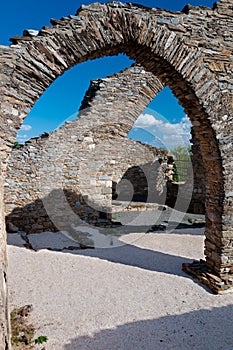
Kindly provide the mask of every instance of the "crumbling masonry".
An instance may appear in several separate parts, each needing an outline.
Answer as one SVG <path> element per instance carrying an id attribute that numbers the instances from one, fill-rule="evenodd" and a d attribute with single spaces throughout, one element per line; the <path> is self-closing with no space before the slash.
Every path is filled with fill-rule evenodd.
<path id="1" fill-rule="evenodd" d="M 127 138 L 127 133 L 132 127 L 136 119 L 156 94 L 163 87 L 158 79 L 138 65 L 134 65 L 124 71 L 106 78 L 92 81 L 81 106 L 79 114 L 79 118 L 67 123 L 51 134 L 42 135 L 27 142 L 25 146 L 18 147 L 12 151 L 8 164 L 5 188 L 5 213 L 7 217 L 7 223 L 16 225 L 21 231 L 25 231 L 29 233 L 36 232 L 65 230 L 72 221 L 72 211 L 78 214 L 81 219 L 91 224 L 99 224 L 99 217 L 103 223 L 103 213 L 110 218 L 110 213 L 117 210 L 112 199 L 112 185 L 118 183 L 127 171 L 127 178 L 134 187 L 134 193 L 128 196 L 128 201 L 132 200 L 161 204 L 176 203 L 178 187 L 182 205 L 186 202 L 186 206 L 182 208 L 184 212 L 188 209 L 192 212 L 203 213 L 203 204 L 205 197 L 205 181 L 200 153 L 196 144 L 194 155 L 194 185 L 189 176 L 186 184 L 179 186 L 173 183 L 173 159 L 167 152 L 132 140 Z M 59 205 L 59 210 L 54 209 L 47 213 L 43 204 L 44 197 L 49 197 L 51 203 L 55 203 L 58 193 L 63 191 L 66 193 L 66 197 L 72 209 L 64 219 L 64 209 Z M 47 185 L 52 178 L 51 188 Z M 143 211 L 146 206 L 141 204 Z M 191 167 L 191 160 L 187 165 Z M 43 191 L 46 184 L 47 191 Z M 123 197 L 127 197 L 126 190 Z"/>
<path id="2" fill-rule="evenodd" d="M 223 0 L 214 4 L 214 9 L 188 6 L 181 12 L 177 13 L 158 9 L 151 9 L 130 4 L 112 3 L 101 5 L 97 3 L 80 9 L 76 15 L 52 21 L 52 27 L 45 27 L 35 36 L 30 36 L 30 32 L 25 32 L 25 36 L 12 38 L 11 47 L 0 46 L 1 72 L 0 90 L 1 108 L 1 220 L 4 224 L 3 199 L 3 189 L 7 162 L 17 130 L 37 99 L 54 80 L 72 66 L 86 60 L 124 52 L 158 77 L 164 85 L 169 85 L 189 116 L 199 143 L 206 173 L 206 217 L 205 244 L 206 266 L 226 284 L 230 281 L 233 268 L 233 225 L 232 150 L 233 144 L 232 139 L 233 81 L 232 64 L 233 60 L 232 49 L 233 25 L 232 26 L 233 4 L 232 0 Z M 9 349 L 9 326 L 7 306 L 7 296 L 6 241 L 4 225 L 2 223 L 0 234 L 0 290 L 1 294 L 0 315 L 1 326 L 0 349 Z"/>

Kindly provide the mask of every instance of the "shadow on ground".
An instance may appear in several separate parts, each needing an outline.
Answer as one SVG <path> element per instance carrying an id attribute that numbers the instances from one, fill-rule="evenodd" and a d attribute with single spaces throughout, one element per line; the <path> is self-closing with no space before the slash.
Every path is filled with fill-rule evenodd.
<path id="1" fill-rule="evenodd" d="M 59 233 L 50 233 L 54 238 L 54 244 L 53 241 L 51 246 L 53 247 L 48 249 L 52 251 L 91 257 L 96 258 L 114 263 L 135 267 L 142 269 L 164 273 L 184 277 L 190 279 L 188 275 L 182 271 L 182 263 L 190 263 L 194 260 L 183 256 L 180 256 L 140 247 L 132 244 L 125 244 L 119 247 L 108 248 L 82 249 L 75 247 L 67 247 L 63 249 L 55 249 L 56 241 L 56 236 Z M 13 239 L 14 235 L 8 233 L 8 245 L 12 245 L 25 248 L 22 240 Z M 41 233 L 39 234 L 32 234 L 27 236 L 35 237 L 33 241 L 38 244 L 37 240 L 44 235 Z M 35 250 L 37 251 L 43 249 L 42 247 Z"/>
<path id="2" fill-rule="evenodd" d="M 151 271 L 155 271 L 168 274 L 178 275 L 184 277 L 188 276 L 181 270 L 183 262 L 192 262 L 192 260 L 185 257 L 168 254 L 153 250 L 142 248 L 132 245 L 127 244 L 121 247 L 114 248 L 110 249 L 102 249 L 100 248 L 92 250 L 77 251 L 74 253 L 81 255 L 97 258 L 115 263 L 136 267 L 147 270 Z"/>
<path id="3" fill-rule="evenodd" d="M 170 315 L 156 319 L 134 322 L 118 326 L 113 329 L 106 329 L 94 334 L 93 336 L 82 336 L 72 340 L 64 346 L 63 350 L 233 350 L 233 344 L 232 322 L 233 316 L 233 305 L 219 308 L 216 307 L 210 310 L 200 310 L 178 315 Z"/>

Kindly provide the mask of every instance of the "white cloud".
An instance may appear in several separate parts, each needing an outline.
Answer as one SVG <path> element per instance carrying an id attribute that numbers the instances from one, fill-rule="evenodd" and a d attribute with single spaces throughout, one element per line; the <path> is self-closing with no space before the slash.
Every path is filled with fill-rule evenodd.
<path id="1" fill-rule="evenodd" d="M 179 123 L 171 123 L 164 118 L 156 114 L 156 117 L 151 114 L 141 114 L 135 123 L 132 129 L 139 128 L 145 130 L 155 137 L 151 144 L 158 147 L 158 139 L 162 145 L 167 149 L 171 149 L 176 147 L 179 145 L 189 145 L 190 135 L 191 123 L 187 116 L 183 117 Z"/>
<path id="2" fill-rule="evenodd" d="M 25 143 L 25 141 L 27 141 L 29 137 L 27 136 L 29 135 L 25 134 L 23 135 L 17 135 L 16 140 L 17 142 L 21 143 Z"/>
<path id="3" fill-rule="evenodd" d="M 30 125 L 25 124 L 21 126 L 20 131 L 24 130 L 22 131 L 28 131 L 32 129 L 32 126 Z"/>
<path id="4" fill-rule="evenodd" d="M 161 125 L 163 122 L 160 120 L 156 119 L 150 114 L 141 114 L 135 123 L 133 127 L 136 128 L 151 127 L 149 126 Z"/>

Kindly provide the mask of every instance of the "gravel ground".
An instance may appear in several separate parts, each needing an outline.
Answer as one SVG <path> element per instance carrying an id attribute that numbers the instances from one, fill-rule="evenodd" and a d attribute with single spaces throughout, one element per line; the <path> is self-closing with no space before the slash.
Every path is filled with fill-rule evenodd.
<path id="1" fill-rule="evenodd" d="M 181 270 L 181 263 L 203 258 L 203 229 L 187 230 L 176 230 L 172 233 L 160 232 L 131 237 L 130 244 L 110 249 L 90 249 L 59 252 L 42 249 L 36 252 L 23 247 L 20 240 L 12 237 L 8 245 L 10 308 L 27 304 L 33 304 L 31 319 L 37 329 L 37 336 L 44 335 L 49 339 L 45 346 L 46 350 L 176 350 L 233 350 L 233 293 L 219 296 L 214 295 Z"/>

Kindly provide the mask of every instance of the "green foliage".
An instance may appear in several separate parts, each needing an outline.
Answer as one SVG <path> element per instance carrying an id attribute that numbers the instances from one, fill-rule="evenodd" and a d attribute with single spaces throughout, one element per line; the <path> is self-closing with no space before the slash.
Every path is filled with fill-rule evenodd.
<path id="1" fill-rule="evenodd" d="M 112 220 L 118 221 L 119 219 L 120 221 L 120 217 L 121 217 L 119 213 L 113 213 L 112 216 Z"/>
<path id="2" fill-rule="evenodd" d="M 182 146 L 180 145 L 176 147 L 171 150 L 171 154 L 173 155 L 175 159 L 177 158 L 185 160 L 187 159 L 188 161 L 191 155 L 191 147 L 189 144 L 186 148 L 186 146 Z"/>
<path id="3" fill-rule="evenodd" d="M 185 181 L 187 180 L 188 172 L 190 168 L 191 164 L 191 160 L 190 158 L 192 154 L 190 144 L 188 147 L 180 145 L 170 151 L 174 158 L 173 173 L 174 171 L 173 177 L 174 182 Z"/>
<path id="4" fill-rule="evenodd" d="M 35 344 L 41 344 L 48 341 L 48 336 L 40 336 L 34 340 L 33 339 L 35 332 L 35 328 L 29 323 L 28 318 L 30 311 L 30 304 L 22 307 L 14 309 L 11 313 L 11 328 L 12 334 L 11 341 L 13 350 L 30 350 L 35 349 Z"/>
<path id="5" fill-rule="evenodd" d="M 173 169 L 173 181 L 178 182 L 179 182 L 179 176 L 176 164 L 174 162 Z"/>
<path id="6" fill-rule="evenodd" d="M 30 324 L 27 322 L 27 318 L 22 315 L 22 311 L 23 309 L 22 307 L 20 308 L 15 308 L 11 313 L 11 325 L 12 333 L 11 342 L 14 350 L 15 349 L 32 349 L 31 346 L 32 339 L 34 334 L 34 327 Z"/>
<path id="7" fill-rule="evenodd" d="M 14 149 L 18 148 L 22 145 L 20 143 L 16 141 L 16 143 L 15 141 L 12 147 Z"/>
<path id="8" fill-rule="evenodd" d="M 48 341 L 48 337 L 46 336 L 40 336 L 36 339 L 35 340 L 35 344 L 41 344 Z"/>

